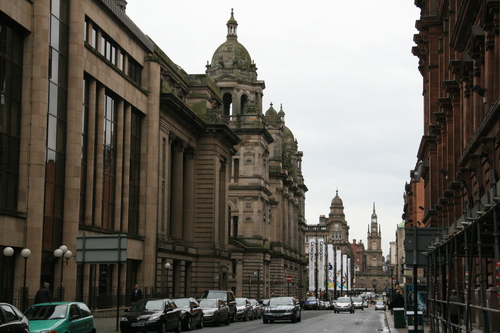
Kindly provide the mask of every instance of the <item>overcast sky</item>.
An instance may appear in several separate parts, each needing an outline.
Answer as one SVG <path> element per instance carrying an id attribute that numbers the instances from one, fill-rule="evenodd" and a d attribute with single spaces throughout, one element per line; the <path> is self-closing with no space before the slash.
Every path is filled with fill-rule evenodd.
<path id="1" fill-rule="evenodd" d="M 164 0 L 128 0 L 126 13 L 171 59 L 189 74 L 205 73 L 206 65 L 219 45 L 226 41 L 227 25 L 233 7 L 238 26 L 238 41 L 245 46 L 258 69 L 258 79 L 265 81 L 264 112 L 273 104 L 278 112 L 281 104 L 285 113 L 285 121 L 297 140 L 299 150 L 303 151 L 303 174 L 308 191 L 306 195 L 306 218 L 308 224 L 317 224 L 320 215 L 328 215 L 337 189 L 345 207 L 344 212 L 350 228 L 349 240 L 362 240 L 365 245 L 374 202 L 382 234 L 382 249 L 386 257 L 389 252 L 389 242 L 395 240 L 396 227 L 402 221 L 404 185 L 417 162 L 416 155 L 422 133 L 422 79 L 418 71 L 418 58 L 412 55 L 413 35 L 417 33 L 414 25 L 420 13 L 413 0 L 302 1 L 293 2 L 273 0 L 218 0 L 214 1 L 200 0 L 169 1 Z"/>

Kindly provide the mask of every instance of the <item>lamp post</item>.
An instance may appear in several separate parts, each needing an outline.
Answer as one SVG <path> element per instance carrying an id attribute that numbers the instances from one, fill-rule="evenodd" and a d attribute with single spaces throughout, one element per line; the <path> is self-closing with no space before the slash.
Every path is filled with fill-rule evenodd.
<path id="1" fill-rule="evenodd" d="M 72 256 L 72 253 L 65 245 L 61 245 L 58 249 L 54 250 L 54 256 L 57 258 L 61 258 L 61 267 L 60 278 L 59 297 L 59 301 L 63 301 L 64 299 L 63 275 L 64 259 L 66 259 L 66 265 L 68 264 L 69 258 L 73 257 Z"/>
<path id="2" fill-rule="evenodd" d="M 31 251 L 26 248 L 21 251 L 21 255 L 24 259 L 24 271 L 23 280 L 22 299 L 22 308 L 24 311 L 27 307 L 27 294 L 26 281 L 27 261 L 31 254 Z"/>
<path id="3" fill-rule="evenodd" d="M 255 273 L 254 271 L 254 275 L 257 276 L 257 300 L 260 300 L 260 269 L 258 269 Z"/>
<path id="4" fill-rule="evenodd" d="M 0 293 L 1 294 L 3 294 L 6 300 L 6 301 L 11 302 L 13 301 L 12 289 L 13 289 L 11 284 L 9 287 L 5 286 L 2 286 L 4 290 Z M 11 247 L 5 247 L 3 251 L 3 255 L 6 257 L 12 257 L 14 253 L 14 249 Z M 10 270 L 11 267 L 9 263 L 7 266 L 4 266 L 4 270 L 6 267 Z"/>

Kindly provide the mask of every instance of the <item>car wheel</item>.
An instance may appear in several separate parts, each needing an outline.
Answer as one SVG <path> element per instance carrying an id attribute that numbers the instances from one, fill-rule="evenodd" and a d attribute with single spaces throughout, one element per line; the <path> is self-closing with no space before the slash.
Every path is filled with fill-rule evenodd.
<path id="1" fill-rule="evenodd" d="M 163 322 L 159 331 L 157 332 L 161 333 L 165 333 L 166 331 L 166 326 L 165 322 Z"/>
<path id="2" fill-rule="evenodd" d="M 217 316 L 213 323 L 214 326 L 219 326 L 220 323 L 219 322 L 220 318 L 219 320 L 219 316 Z"/>
<path id="3" fill-rule="evenodd" d="M 263 324 L 267 324 L 268 323 L 268 319 L 263 318 Z"/>
<path id="4" fill-rule="evenodd" d="M 203 316 L 201 316 L 198 324 L 196 327 L 200 329 L 204 327 L 204 320 Z"/>
<path id="5" fill-rule="evenodd" d="M 186 318 L 184 325 L 184 330 L 186 331 L 190 331 L 192 327 L 192 316 L 191 318 L 190 316 Z"/>
<path id="6" fill-rule="evenodd" d="M 180 318 L 177 323 L 177 327 L 175 331 L 173 332 L 180 333 L 182 330 L 182 322 Z"/>

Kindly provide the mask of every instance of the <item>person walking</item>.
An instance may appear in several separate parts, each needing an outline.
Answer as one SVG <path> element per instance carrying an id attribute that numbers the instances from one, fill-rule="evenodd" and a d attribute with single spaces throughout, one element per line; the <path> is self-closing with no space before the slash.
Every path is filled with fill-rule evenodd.
<path id="1" fill-rule="evenodd" d="M 48 282 L 44 282 L 43 287 L 38 290 L 35 296 L 35 304 L 42 303 L 47 303 L 52 302 L 52 293 L 50 289 L 50 285 Z"/>
<path id="2" fill-rule="evenodd" d="M 143 296 L 142 292 L 139 288 L 139 286 L 140 285 L 136 284 L 135 285 L 134 291 L 132 291 L 131 298 L 131 305 L 133 305 L 138 301 L 143 298 Z"/>
<path id="3" fill-rule="evenodd" d="M 449 312 L 450 318 L 449 318 L 451 323 L 456 325 L 460 325 L 460 307 L 458 304 L 454 304 L 460 302 L 460 300 L 457 294 L 456 290 L 452 290 L 449 299 L 450 304 L 449 305 Z M 457 327 L 453 327 L 452 330 L 454 333 L 459 331 Z"/>
<path id="4" fill-rule="evenodd" d="M 393 309 L 396 308 L 404 308 L 405 304 L 405 302 L 404 298 L 399 289 L 396 289 L 396 294 L 392 300 L 391 303 Z"/>

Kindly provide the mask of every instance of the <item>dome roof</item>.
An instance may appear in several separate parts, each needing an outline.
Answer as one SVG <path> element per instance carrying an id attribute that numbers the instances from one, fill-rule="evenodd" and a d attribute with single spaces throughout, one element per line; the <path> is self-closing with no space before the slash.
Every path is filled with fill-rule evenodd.
<path id="1" fill-rule="evenodd" d="M 231 12 L 231 17 L 227 22 L 228 33 L 226 41 L 219 46 L 213 54 L 210 66 L 211 69 L 221 68 L 228 69 L 236 69 L 252 71 L 256 71 L 256 66 L 252 61 L 249 53 L 245 47 L 237 41 L 237 29 L 238 23 L 234 18 L 233 9 Z"/>
<path id="2" fill-rule="evenodd" d="M 268 116 L 278 116 L 278 115 L 277 111 L 273 108 L 273 104 L 271 103 L 269 108 L 266 112 L 265 115 Z"/>
<path id="3" fill-rule="evenodd" d="M 341 198 L 340 198 L 338 194 L 338 189 L 336 192 L 336 196 L 332 199 L 331 204 L 331 206 L 343 207 L 343 202 Z"/>

